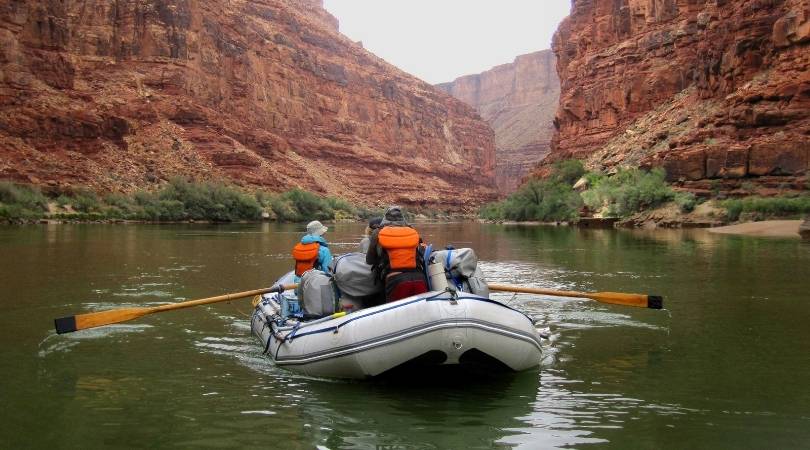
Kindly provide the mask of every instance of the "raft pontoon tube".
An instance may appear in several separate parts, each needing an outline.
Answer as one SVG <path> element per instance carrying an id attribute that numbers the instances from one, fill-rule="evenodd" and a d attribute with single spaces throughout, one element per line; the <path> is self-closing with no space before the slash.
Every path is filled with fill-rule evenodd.
<path id="1" fill-rule="evenodd" d="M 513 371 L 522 371 L 539 365 L 541 357 L 541 339 L 532 321 L 528 316 L 497 301 L 467 293 L 431 292 L 345 314 L 339 313 L 320 319 L 307 322 L 289 318 L 285 321 L 281 319 L 282 295 L 295 300 L 295 293 L 265 294 L 257 302 L 251 321 L 252 332 L 262 343 L 264 350 L 280 367 L 311 376 L 345 378 L 368 378 L 392 372 L 399 368 L 425 368 L 453 365 L 485 365 L 490 369 L 502 368 Z M 289 282 L 292 274 L 287 274 L 278 284 Z"/>

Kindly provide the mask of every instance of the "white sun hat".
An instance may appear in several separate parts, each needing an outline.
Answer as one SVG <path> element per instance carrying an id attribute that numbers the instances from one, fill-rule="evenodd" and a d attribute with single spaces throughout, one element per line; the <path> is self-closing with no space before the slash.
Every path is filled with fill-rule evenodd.
<path id="1" fill-rule="evenodd" d="M 327 232 L 328 228 L 319 221 L 313 221 L 307 224 L 307 233 L 316 236 L 320 236 Z"/>

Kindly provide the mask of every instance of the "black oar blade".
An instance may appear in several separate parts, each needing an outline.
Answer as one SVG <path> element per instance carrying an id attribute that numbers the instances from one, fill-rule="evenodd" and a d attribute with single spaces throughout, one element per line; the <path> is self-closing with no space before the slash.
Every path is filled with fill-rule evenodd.
<path id="1" fill-rule="evenodd" d="M 654 295 L 649 295 L 648 298 L 648 308 L 653 309 L 662 309 L 663 307 L 663 298 L 662 296 Z"/>
<path id="2" fill-rule="evenodd" d="M 73 332 L 77 331 L 76 324 L 75 316 L 67 316 L 69 317 L 58 318 L 54 320 L 55 327 L 57 334 L 61 334 Z"/>

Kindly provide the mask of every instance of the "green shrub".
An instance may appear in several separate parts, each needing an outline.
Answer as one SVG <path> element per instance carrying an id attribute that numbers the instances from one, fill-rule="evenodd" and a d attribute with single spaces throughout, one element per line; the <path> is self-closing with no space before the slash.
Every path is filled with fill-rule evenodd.
<path id="1" fill-rule="evenodd" d="M 552 174 L 545 180 L 534 179 L 523 185 L 519 190 L 502 201 L 484 205 L 479 210 L 479 217 L 488 220 L 505 220 L 526 221 L 530 220 L 545 221 L 563 221 L 576 220 L 579 210 L 583 204 L 581 196 L 572 189 L 572 185 L 584 175 L 585 171 L 581 161 L 575 160 L 566 160 L 554 164 Z"/>
<path id="2" fill-rule="evenodd" d="M 63 194 L 58 196 L 55 200 L 58 206 L 63 208 L 70 204 L 71 201 L 69 197 Z"/>
<path id="3" fill-rule="evenodd" d="M 741 200 L 728 200 L 723 202 L 722 206 L 726 208 L 728 220 L 733 221 L 737 221 L 743 211 L 743 206 Z"/>
<path id="4" fill-rule="evenodd" d="M 480 208 L 479 213 L 479 217 L 486 220 L 500 220 L 505 218 L 503 210 L 504 202 L 495 202 L 486 204 Z"/>
<path id="5" fill-rule="evenodd" d="M 503 201 L 486 205 L 479 210 L 479 216 L 485 219 L 492 220 L 505 219 L 519 221 L 535 220 L 542 221 L 562 221 L 573 220 L 578 217 L 578 211 L 582 205 L 582 200 L 578 193 L 574 192 L 570 185 L 558 181 L 548 180 L 544 181 L 534 180 L 527 183 L 516 192 Z"/>
<path id="6" fill-rule="evenodd" d="M 691 193 L 683 192 L 676 192 L 674 195 L 674 201 L 678 206 L 682 212 L 687 213 L 693 211 L 697 203 L 697 199 L 695 195 Z"/>
<path id="7" fill-rule="evenodd" d="M 334 197 L 324 197 L 299 189 L 295 189 L 279 194 L 258 192 L 254 195 L 246 193 L 235 187 L 219 183 L 194 182 L 181 178 L 176 178 L 156 192 L 138 191 L 131 195 L 113 193 L 102 197 L 88 190 L 77 190 L 71 195 L 61 195 L 54 201 L 62 207 L 71 206 L 77 213 L 62 213 L 53 216 L 67 220 L 125 219 L 159 221 L 205 220 L 217 221 L 260 220 L 263 207 L 271 210 L 279 221 L 302 221 L 371 216 L 376 212 L 369 209 L 359 209 L 345 200 Z M 0 181 L 0 219 L 41 218 L 47 210 L 47 198 L 36 188 Z"/>
<path id="8" fill-rule="evenodd" d="M 749 197 L 741 199 L 733 199 L 724 201 L 720 204 L 727 210 L 728 219 L 732 221 L 739 220 L 741 213 L 752 213 L 762 217 L 776 217 L 795 216 L 810 213 L 810 195 L 801 195 L 794 197 Z"/>
<path id="9" fill-rule="evenodd" d="M 351 204 L 347 201 L 339 198 L 329 196 L 331 197 L 326 197 L 327 204 L 335 211 L 336 218 L 339 212 L 343 217 L 356 217 L 357 209 Z"/>
<path id="10" fill-rule="evenodd" d="M 370 208 L 363 206 L 357 206 L 355 209 L 355 213 L 357 217 L 361 219 L 366 220 L 370 219 L 374 217 L 382 217 L 383 213 L 382 211 L 376 208 Z"/>
<path id="11" fill-rule="evenodd" d="M 77 192 L 70 200 L 70 203 L 75 210 L 82 213 L 91 213 L 100 212 L 102 204 L 100 198 L 94 192 L 81 190 Z"/>
<path id="12" fill-rule="evenodd" d="M 261 216 L 261 207 L 255 198 L 232 187 L 217 183 L 194 183 L 182 178 L 174 178 L 157 194 L 158 202 L 150 202 L 149 206 L 145 207 L 147 215 L 154 217 L 156 213 L 160 218 L 151 220 L 167 220 L 172 221 L 189 219 L 196 220 L 230 221 L 237 220 L 258 220 Z"/>
<path id="13" fill-rule="evenodd" d="M 37 211 L 42 212 L 47 211 L 47 198 L 43 195 L 39 189 L 33 186 L 25 185 L 2 181 L 0 184 L 0 204 L 11 205 L 21 208 L 21 210 Z"/>
<path id="14" fill-rule="evenodd" d="M 645 209 L 652 208 L 674 199 L 675 194 L 665 181 L 665 171 L 659 168 L 648 172 L 637 169 L 631 169 L 621 170 L 611 177 L 598 177 L 589 190 L 581 194 L 585 203 L 590 209 L 597 211 L 607 208 L 608 214 L 623 217 Z M 683 198 L 684 206 L 689 206 L 690 201 Z M 693 200 L 690 207 L 694 207 Z"/>
<path id="15" fill-rule="evenodd" d="M 558 162 L 553 165 L 554 170 L 550 180 L 565 184 L 572 185 L 576 183 L 586 172 L 581 160 L 572 159 Z"/>

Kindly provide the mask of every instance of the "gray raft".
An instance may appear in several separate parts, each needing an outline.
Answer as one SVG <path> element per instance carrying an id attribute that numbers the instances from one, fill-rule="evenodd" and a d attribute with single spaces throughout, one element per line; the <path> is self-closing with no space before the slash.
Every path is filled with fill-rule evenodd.
<path id="1" fill-rule="evenodd" d="M 310 376 L 345 378 L 367 378 L 396 372 L 400 369 L 417 369 L 423 372 L 428 369 L 452 366 L 484 367 L 488 371 L 498 369 L 520 371 L 538 366 L 541 358 L 541 339 L 531 319 L 523 313 L 492 299 L 462 292 L 431 292 L 357 311 L 335 318 L 329 317 L 307 322 L 291 318 L 281 320 L 282 295 L 295 300 L 295 293 L 287 291 L 281 294 L 266 294 L 257 302 L 251 321 L 252 332 L 260 341 L 265 353 L 280 367 Z M 291 272 L 280 279 L 278 284 L 289 284 L 292 280 Z"/>

